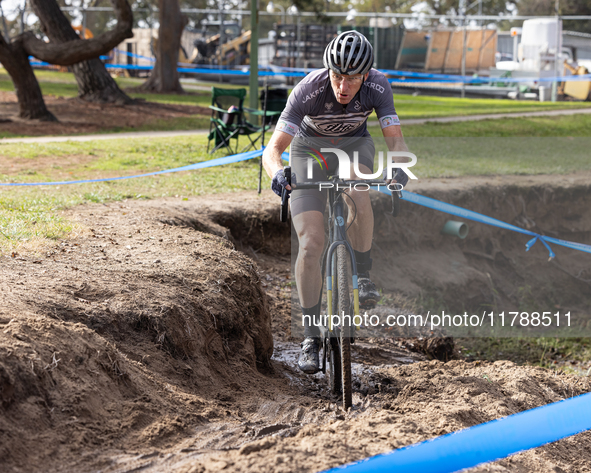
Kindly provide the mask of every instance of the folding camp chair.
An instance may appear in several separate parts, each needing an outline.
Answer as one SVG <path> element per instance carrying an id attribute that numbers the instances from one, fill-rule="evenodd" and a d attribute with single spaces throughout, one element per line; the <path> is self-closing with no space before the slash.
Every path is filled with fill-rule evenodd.
<path id="1" fill-rule="evenodd" d="M 249 144 L 240 151 L 243 152 L 251 148 L 256 148 L 256 142 L 262 138 L 263 131 L 269 129 L 270 125 L 257 126 L 247 121 L 244 115 L 245 111 L 255 116 L 265 116 L 264 111 L 255 110 L 244 107 L 244 99 L 246 95 L 246 89 L 225 89 L 212 87 L 212 104 L 209 106 L 212 111 L 208 141 L 208 151 L 212 153 L 225 146 L 231 154 L 237 154 L 239 147 L 238 139 L 240 135 L 248 136 Z M 214 148 L 209 151 L 210 143 L 214 139 Z M 231 140 L 236 140 L 235 148 L 232 147 Z M 250 136 L 254 134 L 254 139 Z M 278 112 L 269 112 L 274 114 Z"/>

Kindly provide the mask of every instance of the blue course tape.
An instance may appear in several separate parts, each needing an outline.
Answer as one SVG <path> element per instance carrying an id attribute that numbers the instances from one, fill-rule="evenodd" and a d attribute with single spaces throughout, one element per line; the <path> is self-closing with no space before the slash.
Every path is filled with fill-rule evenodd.
<path id="1" fill-rule="evenodd" d="M 526 243 L 526 250 L 527 252 L 538 239 L 547 247 L 551 259 L 556 256 L 547 243 L 549 242 L 585 252 L 591 253 L 591 246 L 585 244 L 572 242 L 541 235 L 476 212 L 407 191 L 402 191 L 402 195 L 403 199 L 432 209 L 467 219 L 513 231 L 528 235 L 535 237 Z M 380 188 L 380 192 L 390 195 L 390 191 L 384 188 Z"/>
<path id="2" fill-rule="evenodd" d="M 426 82 L 447 82 L 471 84 L 506 83 L 539 82 L 548 82 L 587 81 L 591 80 L 591 74 L 573 76 L 551 77 L 523 77 L 519 78 L 505 77 L 479 77 L 425 73 L 406 71 L 380 70 L 386 74 L 395 76 L 398 78 L 388 78 L 389 83 L 402 84 L 412 81 L 420 80 Z M 206 74 L 250 76 L 248 68 L 244 70 L 238 69 L 228 69 L 224 67 L 203 65 L 192 65 L 184 63 L 179 63 L 178 72 L 190 74 Z M 304 77 L 315 69 L 290 68 L 275 66 L 276 71 L 259 69 L 258 76 Z M 110 69 L 143 70 L 153 70 L 153 65 L 142 65 L 112 64 L 106 63 L 105 66 Z M 155 59 L 122 51 L 118 51 L 131 56 L 152 61 Z M 31 64 L 35 66 L 51 66 L 52 64 L 40 61 L 32 61 Z M 109 59 L 105 55 L 101 59 Z"/>
<path id="3" fill-rule="evenodd" d="M 591 75 L 579 75 L 575 76 L 549 77 L 498 78 L 500 77 L 481 77 L 465 78 L 461 76 L 450 76 L 446 78 L 432 78 L 432 79 L 425 77 L 418 80 L 422 83 L 456 83 L 475 84 L 506 83 L 539 82 L 566 82 L 589 81 L 591 80 Z M 399 83 L 407 83 L 409 82 L 416 83 L 418 79 L 414 79 L 411 77 L 403 77 L 397 79 L 387 78 L 388 82 L 396 84 Z"/>
<path id="4" fill-rule="evenodd" d="M 557 81 L 561 82 L 566 81 L 587 81 L 591 80 L 591 74 L 572 76 L 550 77 L 520 77 L 516 78 L 510 77 L 480 77 L 431 73 L 408 71 L 386 70 L 379 70 L 385 74 L 397 77 L 397 79 L 388 79 L 391 83 L 404 82 L 411 80 L 416 81 L 417 79 L 435 82 L 457 82 L 482 84 L 487 83 L 502 83 L 511 82 L 515 83 L 524 82 L 550 82 Z"/>
<path id="5" fill-rule="evenodd" d="M 261 156 L 264 148 L 262 149 L 224 157 L 176 168 L 137 175 L 117 177 L 85 180 L 33 183 L 0 183 L 0 186 L 35 186 L 58 185 L 89 183 L 121 180 L 144 177 L 162 174 L 186 171 L 212 167 L 239 162 L 255 158 Z M 285 152 L 282 155 L 282 159 L 288 161 L 289 159 L 289 154 Z"/>
<path id="6" fill-rule="evenodd" d="M 544 445 L 581 432 L 591 429 L 591 392 L 574 398 L 540 407 L 455 432 L 354 463 L 325 471 L 325 473 L 380 473 L 385 472 L 408 473 L 450 473 L 506 457 L 519 452 Z"/>

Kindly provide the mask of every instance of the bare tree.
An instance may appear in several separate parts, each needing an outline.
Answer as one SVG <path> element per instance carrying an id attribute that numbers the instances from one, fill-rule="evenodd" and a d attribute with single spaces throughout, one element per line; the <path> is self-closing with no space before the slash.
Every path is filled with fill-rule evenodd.
<path id="1" fill-rule="evenodd" d="M 8 44 L 0 34 L 0 61 L 4 66 L 12 79 L 18 99 L 21 117 L 29 119 L 56 120 L 54 116 L 46 108 L 41 91 L 28 59 L 30 55 L 47 62 L 65 66 L 76 65 L 82 61 L 93 62 L 88 60 L 99 56 L 109 51 L 126 39 L 132 37 L 133 14 L 127 0 L 111 0 L 117 19 L 117 23 L 114 29 L 89 40 L 81 40 L 73 30 L 54 0 L 32 0 L 32 4 L 50 5 L 56 8 L 51 10 L 52 14 L 44 18 L 44 26 L 57 24 L 65 30 L 64 21 L 74 35 L 63 36 L 63 40 L 42 41 L 31 32 L 20 34 Z M 36 14 L 41 18 L 39 12 L 45 12 L 41 8 Z M 97 86 L 103 85 L 97 81 Z M 100 64 L 104 68 L 101 62 L 97 59 Z"/>
<path id="2" fill-rule="evenodd" d="M 144 90 L 156 92 L 173 92 L 182 93 L 184 92 L 180 83 L 177 68 L 181 37 L 183 30 L 187 24 L 188 20 L 186 16 L 181 14 L 178 0 L 159 0 L 159 35 L 156 50 L 156 62 L 150 77 L 140 88 Z"/>

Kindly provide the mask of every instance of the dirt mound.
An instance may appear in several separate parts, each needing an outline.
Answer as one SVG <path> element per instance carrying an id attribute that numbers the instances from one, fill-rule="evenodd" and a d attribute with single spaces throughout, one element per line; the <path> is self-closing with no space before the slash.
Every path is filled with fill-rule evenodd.
<path id="1" fill-rule="evenodd" d="M 84 229 L 77 237 L 59 242 L 44 255 L 2 257 L 0 284 L 0 460 L 5 471 L 176 471 L 180 472 L 235 471 L 317 471 L 588 391 L 588 380 L 547 370 L 517 366 L 509 362 L 479 363 L 428 361 L 395 339 L 365 340 L 354 345 L 353 410 L 341 412 L 338 399 L 329 393 L 323 375 L 304 376 L 294 368 L 299 346 L 289 338 L 290 258 L 286 243 L 289 226 L 279 226 L 277 197 L 266 191 L 261 197 L 245 193 L 179 201 L 167 199 L 79 207 L 65 213 Z M 438 234 L 437 213 L 406 205 L 405 221 L 384 218 L 376 233 L 376 249 L 397 240 L 396 264 L 376 256 L 377 276 L 407 268 L 399 277 L 400 291 L 413 295 L 413 286 L 433 281 L 437 290 L 458 290 L 469 266 L 474 273 L 488 270 L 494 283 L 506 277 L 543 279 L 549 267 L 541 249 L 527 253 L 513 235 L 474 226 L 467 241 L 450 240 Z M 591 470 L 590 434 L 581 435 L 483 467 L 477 471 L 572 472 Z M 580 241 L 589 232 L 586 209 L 577 209 L 581 216 L 568 221 L 568 193 L 543 201 L 534 213 L 526 204 L 526 215 L 541 228 Z M 442 195 L 442 200 L 463 203 L 476 210 L 486 210 L 486 195 L 466 188 L 456 195 Z M 515 204 L 527 190 L 509 191 L 501 198 L 490 195 L 496 217 L 517 223 L 502 207 L 505 201 Z M 416 257 L 429 251 L 438 270 L 422 274 Z M 500 244 L 492 260 L 469 254 L 488 250 L 487 243 L 496 241 Z M 555 211 L 572 226 L 547 228 Z M 449 344 L 435 346 L 419 339 L 425 352 L 449 351 Z M 569 249 L 559 255 L 560 261 L 581 265 Z M 518 276 L 511 276 L 503 260 L 514 258 Z M 485 302 L 490 286 L 476 286 Z M 271 318 L 276 342 L 271 339 Z"/>
<path id="2" fill-rule="evenodd" d="M 77 218 L 90 229 L 75 240 L 63 241 L 44 256 L 4 258 L 0 283 L 0 348 L 1 460 L 4 466 L 39 471 L 63 461 L 70 464 L 73 452 L 94 446 L 132 446 L 164 445 L 204 419 L 226 415 L 220 405 L 219 392 L 242 390 L 241 384 L 256 377 L 256 370 L 268 370 L 273 347 L 269 309 L 255 266 L 226 239 L 161 223 L 163 210 L 135 209 L 132 216 L 124 204 L 76 209 Z"/>

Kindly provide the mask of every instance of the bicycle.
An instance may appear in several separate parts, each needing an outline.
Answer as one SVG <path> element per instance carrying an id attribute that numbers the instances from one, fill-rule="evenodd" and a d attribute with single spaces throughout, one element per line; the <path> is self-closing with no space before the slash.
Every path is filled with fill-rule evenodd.
<path id="1" fill-rule="evenodd" d="M 333 184 L 328 189 L 329 212 L 328 217 L 329 239 L 322 258 L 322 279 L 321 300 L 324 292 L 324 280 L 326 276 L 326 304 L 329 324 L 320 326 L 322 357 L 322 372 L 326 375 L 328 358 L 328 382 L 331 393 L 338 395 L 342 394 L 343 408 L 347 411 L 352 405 L 351 343 L 355 342 L 355 324 L 343 324 L 333 327 L 331 315 L 335 307 L 339 316 L 349 315 L 354 323 L 354 315 L 360 315 L 359 298 L 357 282 L 357 267 L 354 251 L 347 239 L 346 233 L 349 227 L 345 227 L 344 201 L 345 191 L 354 185 L 386 185 L 386 180 L 342 180 L 334 176 L 325 181 L 297 183 L 293 189 L 319 189 L 320 185 Z M 281 199 L 281 209 L 280 220 L 287 223 L 289 194 L 284 190 Z M 399 189 L 392 191 L 392 214 L 395 218 L 399 214 L 401 194 Z M 287 180 L 291 185 L 291 168 L 287 165 L 283 171 Z M 349 265 L 350 260 L 352 295 L 349 285 Z M 336 272 L 336 281 L 332 278 Z"/>

